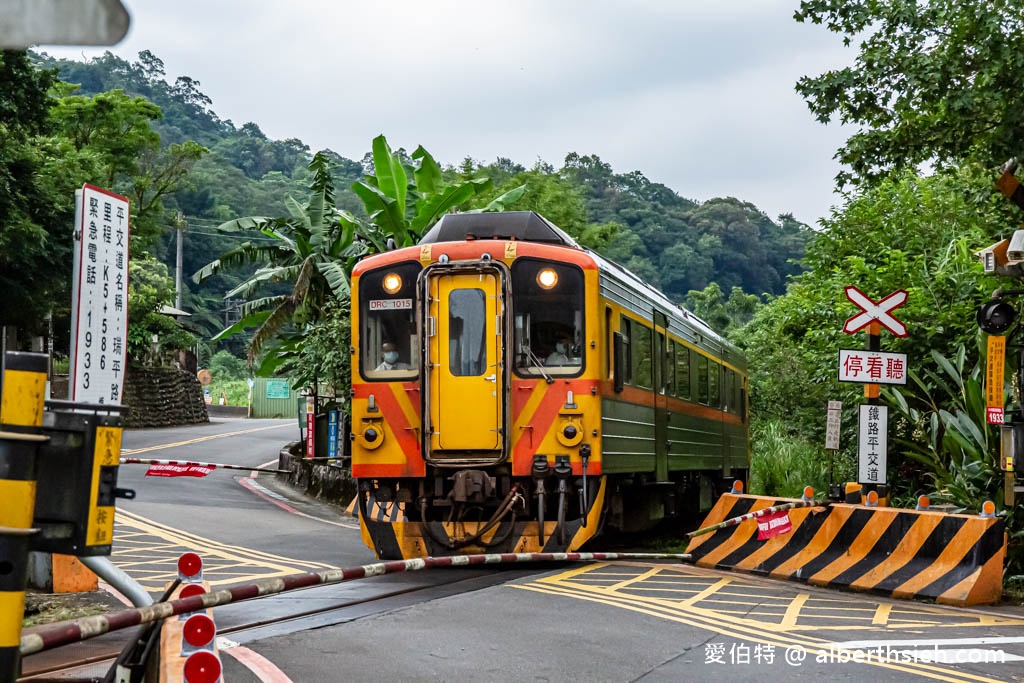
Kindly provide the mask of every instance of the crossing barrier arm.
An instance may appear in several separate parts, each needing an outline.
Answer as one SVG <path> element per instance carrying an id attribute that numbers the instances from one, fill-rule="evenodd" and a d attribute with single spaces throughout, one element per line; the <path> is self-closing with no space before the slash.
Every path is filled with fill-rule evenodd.
<path id="1" fill-rule="evenodd" d="M 690 555 L 662 553 L 507 553 L 421 558 L 377 563 L 351 568 L 297 574 L 256 582 L 235 587 L 104 615 L 88 617 L 37 627 L 20 637 L 20 654 L 26 656 L 65 645 L 90 639 L 106 633 L 221 605 L 302 588 L 346 582 L 367 577 L 445 567 L 542 562 L 634 560 L 670 559 L 689 560 Z"/>

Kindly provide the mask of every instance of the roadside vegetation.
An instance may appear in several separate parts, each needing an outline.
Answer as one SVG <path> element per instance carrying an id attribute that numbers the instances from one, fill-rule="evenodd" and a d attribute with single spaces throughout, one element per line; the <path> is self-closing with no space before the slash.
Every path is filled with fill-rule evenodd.
<path id="1" fill-rule="evenodd" d="M 1022 223 L 1022 212 L 995 191 L 996 170 L 1010 157 L 1024 156 L 1024 122 L 1019 105 L 1024 86 L 1024 8 L 1007 2 L 802 0 L 795 21 L 825 25 L 855 53 L 848 67 L 802 77 L 795 86 L 821 124 L 840 122 L 856 131 L 835 154 L 842 163 L 838 206 L 813 229 L 786 213 L 773 219 L 740 198 L 692 201 L 636 172 L 618 173 L 597 156 L 570 152 L 559 168 L 540 159 L 530 169 L 508 158 L 443 165 L 421 147 L 410 154 L 378 136 L 363 159 L 351 161 L 326 149 L 314 154 L 299 140 L 270 141 L 254 122 L 238 126 L 217 116 L 197 81 L 184 75 L 170 83 L 158 58 L 146 50 L 132 63 L 108 54 L 85 63 L 17 52 L 2 52 L 0 107 L 0 215 L 1 322 L 35 335 L 52 317 L 58 351 L 67 351 L 70 254 L 65 235 L 73 210 L 73 190 L 89 179 L 130 196 L 133 208 L 131 342 L 136 362 L 166 362 L 165 349 L 186 347 L 197 336 L 200 357 L 213 371 L 212 398 L 238 399 L 249 373 L 286 373 L 297 386 L 339 388 L 348 385 L 348 276 L 357 258 L 386 249 L 387 239 L 408 246 L 447 210 L 536 209 L 585 244 L 637 273 L 695 312 L 748 353 L 753 444 L 750 491 L 786 497 L 854 477 L 861 386 L 836 382 L 838 349 L 863 347 L 864 335 L 844 335 L 843 323 L 854 311 L 842 289 L 853 284 L 876 300 L 900 288 L 910 295 L 897 314 L 910 331 L 904 339 L 883 335 L 882 350 L 907 354 L 911 382 L 882 394 L 890 409 L 888 477 L 896 501 L 908 503 L 921 493 L 971 513 L 992 499 L 1010 524 L 1009 585 L 1020 586 L 1024 572 L 1024 510 L 1004 508 L 996 428 L 985 423 L 982 403 L 985 336 L 976 328 L 975 311 L 997 289 L 1021 289 L 1020 278 L 985 277 L 974 252 L 1010 235 Z M 197 274 L 183 293 L 191 331 L 173 325 L 158 309 L 169 301 L 175 227 L 185 225 L 185 271 Z M 834 456 L 823 449 L 827 401 L 843 401 L 841 448 Z M 1020 387 L 1004 386 L 1007 405 L 1021 406 Z M 1006 377 L 1018 369 L 1011 353 Z"/>

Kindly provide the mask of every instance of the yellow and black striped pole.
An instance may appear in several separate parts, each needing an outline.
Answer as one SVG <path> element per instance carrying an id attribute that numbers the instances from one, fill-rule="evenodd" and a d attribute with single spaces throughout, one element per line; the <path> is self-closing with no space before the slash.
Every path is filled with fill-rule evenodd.
<path id="1" fill-rule="evenodd" d="M 31 534 L 35 503 L 38 446 L 47 439 L 41 433 L 48 362 L 47 354 L 7 352 L 5 356 L 0 394 L 0 501 L 4 501 L 0 508 L 0 681 L 14 681 L 20 673 L 20 656 L 19 652 L 27 579 L 29 540 Z"/>

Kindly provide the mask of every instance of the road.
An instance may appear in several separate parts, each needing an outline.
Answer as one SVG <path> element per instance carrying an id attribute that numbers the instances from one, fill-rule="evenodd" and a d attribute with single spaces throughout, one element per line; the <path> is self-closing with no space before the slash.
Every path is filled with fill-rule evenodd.
<path id="1" fill-rule="evenodd" d="M 197 551 L 204 559 L 206 580 L 217 586 L 331 567 L 357 565 L 375 559 L 359 538 L 356 521 L 342 519 L 334 509 L 307 501 L 296 501 L 287 506 L 267 495 L 274 478 L 266 475 L 257 478 L 234 470 L 216 470 L 204 478 L 180 477 L 145 477 L 146 465 L 125 465 L 120 468 L 119 486 L 136 489 L 136 499 L 118 502 L 113 560 L 147 588 L 157 592 L 176 575 L 175 560 L 185 550 Z M 297 438 L 296 420 L 219 419 L 208 425 L 155 430 L 126 430 L 122 447 L 127 457 L 190 460 L 238 465 L 277 467 L 278 452 L 285 442 Z"/>
<path id="2" fill-rule="evenodd" d="M 226 681 L 445 680 L 516 680 L 671 681 L 714 678 L 726 681 L 839 679 L 902 681 L 933 680 L 973 682 L 1024 680 L 1024 609 L 962 609 L 846 593 L 699 568 L 676 562 L 561 564 L 502 571 L 478 569 L 395 575 L 298 591 L 268 599 L 217 608 L 214 614 L 224 640 Z M 356 525 L 333 508 L 290 494 L 285 501 L 274 497 L 270 477 L 219 470 L 202 479 L 144 477 L 146 466 L 132 465 L 121 467 L 120 485 L 137 490 L 136 500 L 119 501 L 113 560 L 148 588 L 157 592 L 174 573 L 174 562 L 184 550 L 200 552 L 206 564 L 205 577 L 214 587 L 333 566 L 354 566 L 374 560 L 359 538 Z M 133 456 L 252 465 L 274 464 L 281 445 L 295 437 L 295 421 L 222 420 L 200 427 L 126 432 L 124 447 Z M 306 614 L 283 622 L 272 617 L 284 614 Z M 267 623 L 253 628 L 254 614 Z"/>

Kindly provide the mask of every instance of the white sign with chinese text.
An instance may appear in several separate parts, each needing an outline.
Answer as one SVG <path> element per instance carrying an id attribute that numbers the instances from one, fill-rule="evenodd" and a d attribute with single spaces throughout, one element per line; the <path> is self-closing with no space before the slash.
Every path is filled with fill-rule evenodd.
<path id="1" fill-rule="evenodd" d="M 906 355 L 862 350 L 840 350 L 839 363 L 839 381 L 880 384 L 906 384 L 907 378 Z"/>
<path id="2" fill-rule="evenodd" d="M 841 415 L 842 403 L 838 401 L 828 401 L 825 448 L 831 450 L 838 450 L 840 446 Z"/>
<path id="3" fill-rule="evenodd" d="M 121 405 L 127 352 L 129 231 L 129 199 L 87 184 L 76 192 L 76 224 L 74 234 L 73 306 L 71 325 L 71 401 Z"/>
<path id="4" fill-rule="evenodd" d="M 887 407 L 878 405 L 861 405 L 859 425 L 860 429 L 859 438 L 859 483 L 876 483 L 883 484 L 887 483 L 886 473 L 887 433 Z"/>

